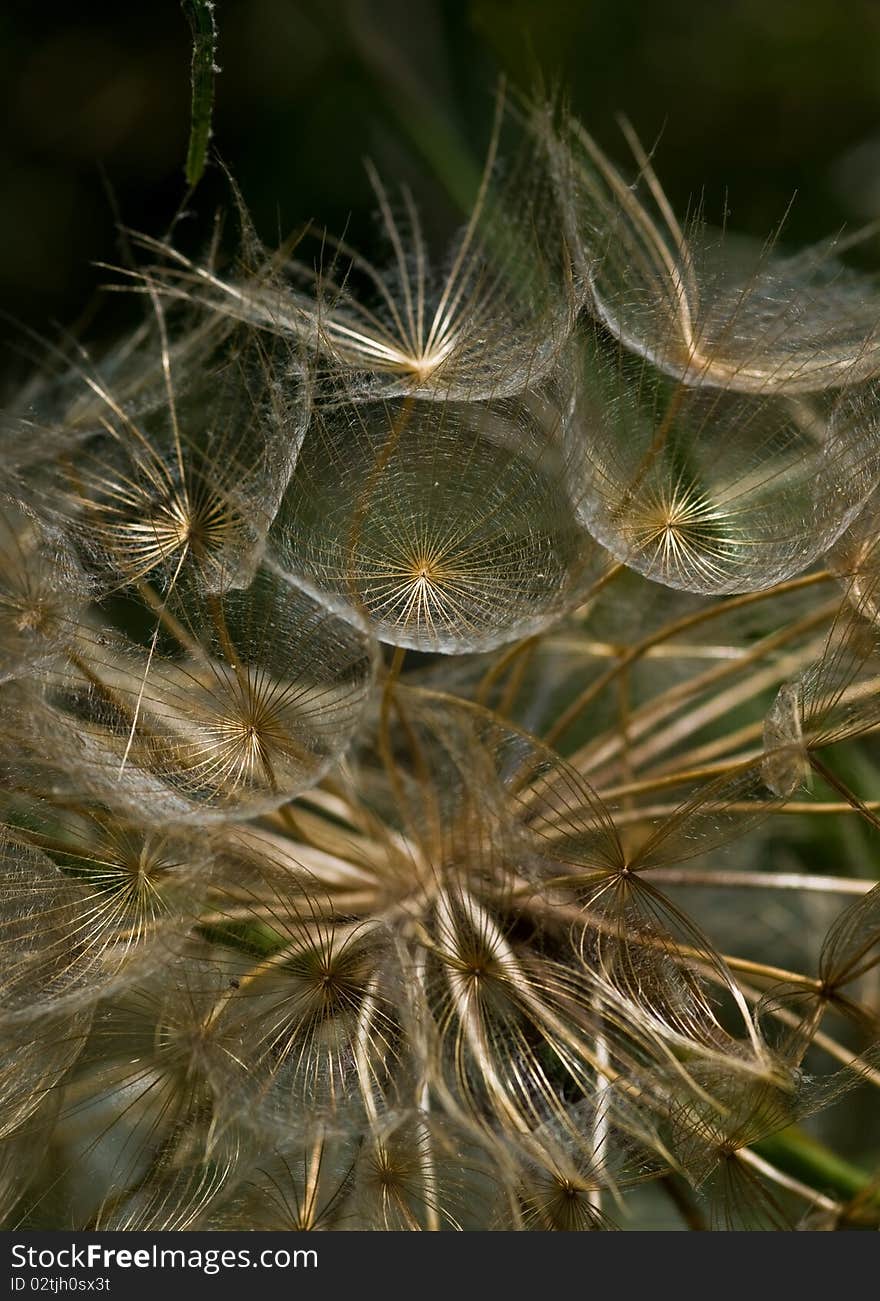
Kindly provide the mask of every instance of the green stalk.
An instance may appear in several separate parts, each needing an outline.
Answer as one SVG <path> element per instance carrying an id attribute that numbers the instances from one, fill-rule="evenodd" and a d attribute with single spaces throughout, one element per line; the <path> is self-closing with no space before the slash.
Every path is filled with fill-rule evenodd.
<path id="1" fill-rule="evenodd" d="M 752 1145 L 755 1151 L 781 1169 L 818 1190 L 847 1202 L 867 1192 L 866 1205 L 880 1217 L 880 1189 L 869 1172 L 841 1157 L 797 1126 L 793 1126 Z"/>
<path id="2" fill-rule="evenodd" d="M 182 9 L 191 29 L 193 44 L 191 71 L 192 90 L 190 135 L 185 170 L 186 178 L 190 187 L 195 187 L 204 173 L 211 130 L 214 94 L 215 61 L 217 34 L 213 0 L 181 0 Z"/>

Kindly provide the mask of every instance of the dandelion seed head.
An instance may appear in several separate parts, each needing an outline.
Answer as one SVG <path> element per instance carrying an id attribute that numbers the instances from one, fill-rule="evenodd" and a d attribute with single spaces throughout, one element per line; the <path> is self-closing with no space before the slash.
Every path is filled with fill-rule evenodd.
<path id="1" fill-rule="evenodd" d="M 388 258 L 372 261 L 328 235 L 315 265 L 259 244 L 239 195 L 240 261 L 224 270 L 219 239 L 198 259 L 145 235 L 132 240 L 155 264 L 122 272 L 148 308 L 144 320 L 101 355 L 59 347 L 0 426 L 0 888 L 0 1192 L 21 1227 L 132 1230 L 607 1231 L 665 1200 L 690 1229 L 878 1224 L 871 1179 L 823 1154 L 822 1174 L 773 1163 L 797 1126 L 880 1078 L 878 898 L 854 824 L 880 825 L 869 779 L 880 711 L 876 492 L 880 477 L 876 285 L 838 266 L 831 248 L 794 257 L 678 220 L 641 145 L 625 127 L 639 175 L 631 186 L 578 123 L 520 99 L 506 121 L 502 97 L 474 204 L 445 259 L 430 248 L 415 199 L 371 176 Z M 508 125 L 526 137 L 501 166 Z"/>

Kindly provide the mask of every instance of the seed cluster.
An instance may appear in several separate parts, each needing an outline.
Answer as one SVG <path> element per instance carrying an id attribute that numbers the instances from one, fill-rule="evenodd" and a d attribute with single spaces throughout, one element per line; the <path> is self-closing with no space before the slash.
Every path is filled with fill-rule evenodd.
<path id="1" fill-rule="evenodd" d="M 825 1111 L 858 1116 L 866 1154 L 880 1141 L 880 903 L 877 792 L 863 788 L 880 715 L 880 290 L 835 260 L 833 245 L 793 256 L 675 216 L 645 152 L 627 128 L 636 176 L 626 180 L 576 120 L 540 103 L 500 109 L 474 209 L 445 259 L 432 257 L 411 194 L 395 199 L 371 172 L 389 262 L 380 267 L 339 241 L 318 267 L 260 246 L 243 210 L 240 258 L 229 268 L 143 237 L 144 265 L 126 274 L 146 306 L 141 324 L 101 358 L 55 351 L 2 418 L 0 460 L 0 1201 L 9 1226 L 120 1229 L 608 1230 L 667 1208 L 692 1229 L 877 1227 L 879 1183 L 826 1147 Z M 800 1125 L 819 1127 L 793 1161 Z"/>

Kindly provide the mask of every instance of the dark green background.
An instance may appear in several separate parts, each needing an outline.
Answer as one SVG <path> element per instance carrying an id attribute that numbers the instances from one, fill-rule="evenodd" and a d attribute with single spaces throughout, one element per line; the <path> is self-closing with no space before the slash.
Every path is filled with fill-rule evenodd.
<path id="1" fill-rule="evenodd" d="M 464 191 L 486 143 L 498 70 L 523 86 L 564 86 L 585 123 L 622 161 L 627 156 L 613 116 L 624 110 L 648 143 L 662 131 L 657 168 L 679 208 L 704 194 L 708 212 L 756 235 L 768 233 L 797 193 L 786 231 L 791 241 L 817 239 L 842 225 L 854 228 L 880 212 L 880 3 L 873 0 L 389 0 L 217 0 L 220 46 L 214 143 L 239 181 L 261 233 L 269 241 L 309 218 L 369 245 L 372 202 L 361 159 L 370 154 L 386 176 L 405 178 L 416 188 L 436 234 L 456 220 L 449 192 Z M 0 9 L 0 78 L 6 127 L 0 147 L 0 304 L 18 320 L 44 331 L 55 321 L 72 326 L 104 274 L 89 263 L 118 258 L 113 204 L 127 224 L 159 235 L 181 202 L 189 113 L 189 32 L 176 0 L 144 0 L 46 5 L 36 0 L 8 0 Z M 224 191 L 216 169 L 197 190 L 190 230 L 195 247 Z M 90 330 L 97 333 L 129 306 L 114 305 Z M 875 262 L 880 248 L 873 240 L 858 254 Z"/>

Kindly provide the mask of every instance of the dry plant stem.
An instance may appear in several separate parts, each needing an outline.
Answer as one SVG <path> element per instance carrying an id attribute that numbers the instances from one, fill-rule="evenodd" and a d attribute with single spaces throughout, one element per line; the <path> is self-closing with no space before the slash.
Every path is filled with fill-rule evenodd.
<path id="1" fill-rule="evenodd" d="M 438 1183 L 433 1148 L 433 1140 L 425 1119 L 420 1118 L 419 1127 L 423 1136 L 424 1147 L 421 1152 L 420 1159 L 421 1170 L 425 1194 L 426 1227 L 428 1231 L 439 1232 L 442 1228 L 439 1212 L 439 1200 L 437 1194 Z M 422 1086 L 420 1097 L 420 1115 L 424 1118 L 430 1113 L 430 1093 L 427 1082 Z"/>
<path id="2" fill-rule="evenodd" d="M 401 807 L 404 803 L 404 793 L 398 768 L 394 758 L 390 732 L 390 713 L 394 692 L 394 687 L 402 668 L 406 653 L 405 648 L 398 646 L 394 651 L 383 688 L 380 710 L 379 733 L 379 748 L 386 771 Z"/>
<path id="3" fill-rule="evenodd" d="M 865 803 L 839 778 L 833 773 L 815 753 L 811 751 L 809 755 L 809 762 L 814 771 L 833 789 L 845 799 L 858 814 L 876 830 L 880 830 L 880 816 L 874 813 L 869 805 Z"/>
<path id="4" fill-rule="evenodd" d="M 609 1127 L 607 1114 L 602 1110 L 602 1097 L 604 1085 L 597 1090 L 597 1108 L 596 1117 L 592 1127 L 592 1140 L 595 1152 L 601 1153 L 609 1139 Z M 598 1032 L 595 1039 L 595 1052 L 597 1061 L 603 1069 L 608 1070 L 611 1060 L 606 1037 L 601 1031 L 602 1027 L 601 1009 L 598 1004 L 598 1000 L 593 999 L 593 1009 L 597 1016 Z M 596 1210 L 601 1211 L 602 1205 L 602 1188 L 596 1188 L 588 1193 L 589 1204 Z"/>
<path id="5" fill-rule="evenodd" d="M 281 805 L 277 812 L 279 819 L 290 833 L 298 839 L 305 839 L 303 829 L 291 803 Z"/>
<path id="6" fill-rule="evenodd" d="M 797 972 L 729 954 L 720 954 L 723 963 L 732 970 L 741 970 L 767 979 L 774 983 L 794 983 L 813 989 L 820 989 L 823 982 Z M 629 938 L 632 944 L 669 954 L 673 953 L 684 962 L 696 962 L 714 982 L 720 980 L 719 973 L 706 964 L 706 954 L 693 946 L 650 935 L 635 935 Z M 560 921 L 583 922 L 583 910 L 578 906 L 553 903 L 532 894 L 525 893 L 520 904 L 524 909 L 551 916 Z M 616 935 L 615 923 L 594 916 L 590 923 L 598 930 Z"/>
<path id="7" fill-rule="evenodd" d="M 745 742 L 761 738 L 765 721 L 761 718 L 698 747 L 688 750 L 687 757 L 689 763 L 703 762 L 724 754 Z M 817 810 L 858 812 L 850 800 L 845 805 L 812 803 L 809 807 Z M 674 775 L 674 765 L 680 761 L 680 755 L 674 757 L 658 765 L 657 776 L 662 776 L 668 768 L 673 770 L 670 775 Z M 866 693 L 863 685 L 856 690 L 841 695 L 841 702 L 853 700 Z M 799 659 L 802 665 L 824 641 L 820 638 L 820 642 L 804 649 Z M 880 732 L 880 724 L 874 724 L 859 735 L 863 738 Z M 744 759 L 747 755 L 742 754 L 731 756 L 726 764 L 717 766 L 718 771 L 740 759 Z M 874 679 L 870 685 L 872 690 L 880 690 L 880 679 Z M 877 802 L 864 801 L 865 808 L 874 808 Z M 763 746 L 755 754 L 763 752 Z"/>
<path id="8" fill-rule="evenodd" d="M 685 631 L 727 613 L 785 593 L 800 590 L 834 578 L 830 571 L 822 570 L 778 585 L 772 589 L 735 596 L 707 609 L 702 609 L 671 622 L 629 648 L 622 649 L 617 663 L 611 666 L 584 690 L 559 717 L 543 738 L 547 744 L 554 746 L 598 694 L 628 665 L 637 660 L 653 647 Z"/>
<path id="9" fill-rule="evenodd" d="M 368 868 L 385 865 L 390 850 L 412 860 L 415 853 L 414 847 L 402 834 L 387 827 L 365 809 L 349 801 L 344 794 L 333 793 L 326 782 L 322 786 L 311 788 L 295 801 L 297 821 L 307 830 L 307 840 L 317 848 Z M 265 822 L 279 822 L 278 816 L 266 815 Z M 246 828 L 238 827 L 237 836 L 247 836 Z M 336 825 L 337 820 L 342 823 L 342 827 Z"/>
<path id="10" fill-rule="evenodd" d="M 545 634 L 536 634 L 521 641 L 506 649 L 484 675 L 477 687 L 474 698 L 477 704 L 486 706 L 491 689 L 508 668 L 513 670 L 498 707 L 498 711 L 503 717 L 508 715 L 519 691 L 530 659 Z M 593 584 L 582 598 L 581 608 L 587 607 L 597 594 L 625 570 L 625 566 L 619 562 L 611 565 Z"/>
<path id="11" fill-rule="evenodd" d="M 664 449 L 670 431 L 687 394 L 687 387 L 679 383 L 670 397 L 662 418 L 658 423 L 651 442 L 633 476 L 622 495 L 618 508 L 622 515 L 629 506 L 634 496 L 640 489 L 645 478 L 657 457 Z"/>
<path id="12" fill-rule="evenodd" d="M 616 785 L 598 787 L 599 793 L 606 802 L 629 799 L 636 796 L 669 789 L 691 782 L 711 780 L 727 772 L 732 772 L 753 756 L 757 757 L 760 751 L 752 751 L 716 763 L 678 769 L 664 775 L 636 781 L 630 781 Z"/>
<path id="13" fill-rule="evenodd" d="M 200 649 L 197 642 L 183 625 L 169 610 L 167 604 L 167 598 L 161 598 L 150 583 L 142 579 L 136 586 L 137 591 L 144 601 L 157 616 L 161 623 L 174 638 L 183 650 L 194 656 L 198 656 Z"/>
<path id="14" fill-rule="evenodd" d="M 842 814 L 860 815 L 860 809 L 851 805 L 822 804 L 814 806 L 808 802 L 793 802 L 788 804 L 768 803 L 763 810 L 769 816 L 786 815 L 795 816 L 831 814 L 835 816 Z M 622 811 L 615 814 L 615 822 L 621 826 L 642 822 L 648 819 L 661 819 L 673 816 L 679 809 L 679 803 L 642 805 L 630 811 Z M 760 758 L 760 752 L 748 752 L 734 757 L 731 763 L 716 770 L 716 776 L 726 772 L 732 774 L 751 765 Z M 734 801 L 724 806 L 728 812 L 753 816 L 758 806 L 755 802 Z M 879 803 L 875 802 L 864 807 L 879 808 Z M 600 788 L 599 793 L 606 799 L 605 792 Z"/>
<path id="15" fill-rule="evenodd" d="M 744 651 L 741 646 L 730 644 L 692 643 L 676 642 L 671 644 L 661 643 L 646 650 L 640 658 L 647 660 L 739 660 Z M 629 648 L 624 644 L 568 636 L 543 634 L 547 648 L 555 652 L 616 662 Z"/>
<path id="16" fill-rule="evenodd" d="M 674 1173 L 661 1176 L 659 1186 L 675 1207 L 687 1228 L 692 1231 L 709 1231 L 704 1215 L 692 1198 L 689 1187 L 682 1178 Z"/>
<path id="17" fill-rule="evenodd" d="M 709 700 L 698 709 L 694 709 L 633 751 L 633 763 L 640 765 L 669 749 L 680 740 L 769 688 L 777 685 L 796 672 L 815 657 L 817 645 L 809 645 L 798 652 L 780 659 Z M 733 664 L 727 663 L 698 679 L 674 688 L 644 706 L 633 716 L 631 732 L 633 739 L 642 736 L 655 724 L 663 721 L 675 707 L 687 703 L 693 693 L 737 673 L 745 666 L 771 650 L 779 649 L 789 641 L 825 623 L 838 607 L 835 602 L 824 607 L 762 642 Z M 584 772 L 590 772 L 616 755 L 620 747 L 619 737 L 612 737 L 604 742 L 599 738 L 583 747 L 571 757 L 570 762 Z"/>
<path id="18" fill-rule="evenodd" d="M 285 838 L 273 830 L 253 836 L 247 824 L 237 830 L 237 840 L 230 843 L 232 853 L 241 845 L 257 854 L 269 853 L 280 866 L 292 871 L 299 868 L 298 855 L 304 851 L 315 850 L 331 857 L 335 855 L 350 869 L 361 869 L 373 862 L 384 862 L 384 855 L 367 838 L 347 829 L 343 831 L 328 820 L 322 819 L 298 801 L 288 807 L 292 808 L 298 829 L 294 839 Z M 287 830 L 288 820 L 278 809 L 263 816 L 260 822 Z"/>
<path id="19" fill-rule="evenodd" d="M 779 813 L 785 813 L 797 815 L 810 814 L 824 815 L 853 814 L 859 814 L 861 809 L 853 806 L 851 802 L 846 803 L 798 801 L 791 801 L 773 811 Z M 863 801 L 862 804 L 864 808 L 873 811 L 880 811 L 880 801 Z"/>
<path id="20" fill-rule="evenodd" d="M 725 762 L 716 764 L 716 770 L 721 770 L 744 759 L 750 754 L 757 754 L 763 751 L 763 746 L 746 752 L 738 748 L 745 744 L 762 740 L 764 725 L 764 719 L 757 720 L 725 734 L 688 751 L 687 756 L 689 763 L 705 764 L 709 767 L 712 761 L 722 755 L 727 756 Z M 673 770 L 680 757 L 674 756 L 657 765 L 658 776 L 669 770 Z"/>
<path id="21" fill-rule="evenodd" d="M 732 969 L 751 970 L 752 974 L 766 978 L 771 985 L 778 983 L 796 983 L 819 992 L 822 988 L 822 981 L 793 973 L 782 972 L 778 969 L 767 967 L 760 971 L 761 964 L 748 963 L 744 960 L 727 957 L 726 961 Z M 810 1043 L 844 1066 L 850 1067 L 857 1055 L 824 1031 L 818 1028 L 812 1031 Z M 801 1024 L 800 1018 L 784 1007 L 776 1006 L 769 1009 L 772 1017 L 793 1028 Z M 862 1080 L 880 1089 L 880 1070 L 862 1064 L 860 1074 Z M 750 1003 L 756 1003 L 763 997 L 763 993 L 746 983 L 740 982 L 740 989 Z M 702 969 L 708 979 L 718 982 L 717 974 L 704 964 Z"/>
<path id="22" fill-rule="evenodd" d="M 731 954 L 722 954 L 723 961 L 731 970 L 743 972 L 776 982 L 797 984 L 807 988 L 820 990 L 823 982 L 815 978 L 806 976 L 801 973 Z M 693 956 L 697 961 L 701 961 L 699 953 L 695 952 L 691 955 L 680 949 L 682 956 Z"/>
<path id="23" fill-rule="evenodd" d="M 505 649 L 483 676 L 478 685 L 475 695 L 475 702 L 483 706 L 487 706 L 489 693 L 495 684 L 511 666 L 515 665 L 524 657 L 530 655 L 539 639 L 536 635 L 524 639 Z"/>
<path id="24" fill-rule="evenodd" d="M 635 773 L 632 751 L 631 718 L 632 720 L 630 692 L 631 684 L 628 666 L 619 676 L 617 682 L 617 710 L 618 722 L 617 729 L 620 740 L 621 750 L 620 764 L 625 781 L 633 782 Z M 625 805 L 632 803 L 625 800 Z"/>
<path id="25" fill-rule="evenodd" d="M 708 870 L 704 871 L 672 868 L 656 868 L 651 870 L 651 880 L 667 885 L 695 886 L 725 888 L 763 888 L 781 890 L 793 890 L 836 894 L 865 895 L 877 885 L 876 880 L 814 875 L 806 873 Z"/>
<path id="26" fill-rule="evenodd" d="M 736 1151 L 736 1158 L 757 1172 L 786 1190 L 793 1193 L 820 1209 L 839 1215 L 843 1210 L 842 1204 L 830 1198 L 780 1170 L 748 1147 Z"/>
<path id="27" fill-rule="evenodd" d="M 143 699 L 146 689 L 162 623 L 160 614 L 151 638 L 147 659 L 132 716 L 130 731 L 119 769 L 120 777 L 124 770 L 135 738 Z M 175 586 L 188 552 L 186 545 L 182 550 L 169 586 L 169 596 Z"/>
<path id="28" fill-rule="evenodd" d="M 741 971 L 765 980 L 770 984 L 795 984 L 809 990 L 821 991 L 823 984 L 821 980 L 793 971 L 729 954 L 722 954 L 721 959 L 730 971 Z M 650 949 L 661 949 L 665 952 L 674 951 L 683 961 L 695 963 L 706 977 L 714 983 L 724 986 L 725 982 L 717 969 L 707 962 L 703 953 L 684 944 L 674 944 L 650 937 L 640 937 L 632 941 Z M 816 1031 L 813 1036 L 813 1042 L 845 1065 L 851 1065 L 856 1055 L 822 1031 Z M 552 910 L 557 916 L 561 914 L 572 921 L 583 921 L 582 914 L 579 908 L 554 905 Z M 880 1088 L 880 1070 L 863 1066 L 861 1073 L 866 1081 Z M 528 909 L 544 904 L 538 911 L 547 911 L 550 905 L 533 897 L 523 899 L 522 906 Z M 762 996 L 748 985 L 740 983 L 739 988 L 742 994 L 753 1003 Z M 791 1025 L 798 1024 L 797 1020 L 783 1009 L 773 1009 L 771 1014 Z M 611 929 L 610 922 L 596 923 L 600 930 Z"/>
<path id="29" fill-rule="evenodd" d="M 372 467 L 354 511 L 347 545 L 353 568 L 348 578 L 349 594 L 353 605 L 363 616 L 368 618 L 368 611 L 357 588 L 355 561 L 361 542 L 364 527 L 370 507 L 370 503 L 380 479 L 397 448 L 410 419 L 413 408 L 413 400 L 409 397 L 403 401 L 399 415 L 393 420 L 380 455 Z"/>
<path id="30" fill-rule="evenodd" d="M 734 660 L 727 659 L 721 664 L 707 670 L 686 682 L 674 685 L 656 699 L 643 706 L 640 714 L 649 715 L 656 711 L 669 711 L 669 706 L 699 693 L 736 674 L 745 667 L 780 649 L 793 639 L 810 632 L 833 618 L 839 608 L 838 601 L 830 601 L 774 633 L 768 635 L 742 653 Z M 798 656 L 815 653 L 812 644 L 797 652 Z M 817 639 L 815 645 L 822 646 L 824 642 Z"/>
<path id="31" fill-rule="evenodd" d="M 537 643 L 537 640 L 531 640 L 524 654 L 518 658 L 513 666 L 504 689 L 499 700 L 497 711 L 501 717 L 510 717 L 522 686 L 529 666 L 532 660 Z"/>
<path id="32" fill-rule="evenodd" d="M 134 705 L 112 687 L 104 682 L 89 666 L 82 658 L 75 653 L 68 651 L 68 659 L 105 701 L 116 709 L 122 714 L 132 719 L 132 725 L 137 724 L 137 713 Z M 151 730 L 142 728 L 148 736 L 156 735 Z"/>

